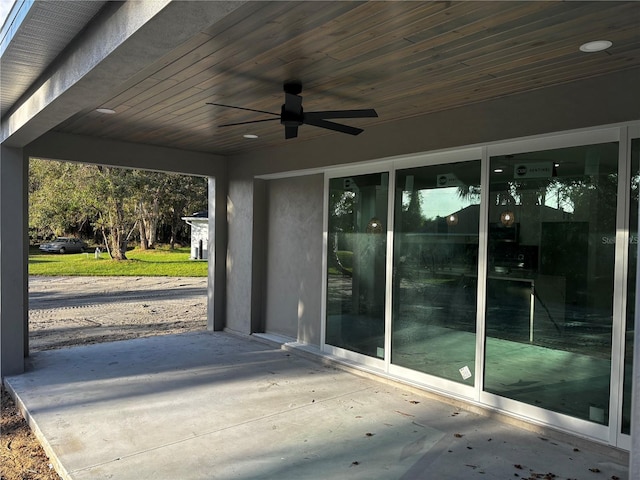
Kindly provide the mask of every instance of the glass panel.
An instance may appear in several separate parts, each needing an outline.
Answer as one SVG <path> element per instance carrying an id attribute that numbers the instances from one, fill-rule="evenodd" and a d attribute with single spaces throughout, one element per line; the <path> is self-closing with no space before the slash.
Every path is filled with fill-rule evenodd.
<path id="1" fill-rule="evenodd" d="M 491 158 L 487 296 L 486 303 L 486 352 L 485 391 L 600 424 L 608 424 L 613 296 L 618 143 L 602 144 L 496 157 Z"/>
<path id="2" fill-rule="evenodd" d="M 477 284 L 478 241 L 480 202 L 480 161 L 398 170 L 395 196 L 394 275 L 392 345 L 392 363 L 443 378 L 473 385 L 475 366 L 475 340 Z"/>
<path id="3" fill-rule="evenodd" d="M 636 291 L 636 274 L 638 246 L 638 201 L 640 186 L 640 139 L 634 139 L 632 143 L 631 156 L 631 177 L 629 231 L 629 253 L 627 295 L 627 308 L 625 338 L 625 350 L 624 383 L 623 402 L 622 433 L 630 435 L 631 411 L 633 354 L 634 326 Z"/>
<path id="4" fill-rule="evenodd" d="M 375 357 L 384 358 L 386 242 L 388 199 L 388 173 L 378 173 L 352 177 L 330 179 L 329 186 L 328 252 L 326 343 L 338 347 Z"/>

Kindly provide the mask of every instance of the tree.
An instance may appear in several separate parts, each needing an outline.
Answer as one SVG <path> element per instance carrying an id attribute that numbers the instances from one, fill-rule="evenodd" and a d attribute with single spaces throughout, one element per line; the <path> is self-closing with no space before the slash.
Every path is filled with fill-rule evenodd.
<path id="1" fill-rule="evenodd" d="M 129 236 L 135 225 L 135 195 L 136 179 L 133 170 L 102 166 L 96 166 L 91 181 L 95 195 L 93 205 L 98 213 L 98 217 L 95 223 L 96 228 L 101 231 L 111 258 L 118 260 L 127 260 L 126 253 Z"/>
<path id="2" fill-rule="evenodd" d="M 133 174 L 136 180 L 136 216 L 140 240 L 140 248 L 144 250 L 155 247 L 157 237 L 158 225 L 161 219 L 161 200 L 166 188 L 166 178 L 168 174 L 139 170 L 134 170 Z"/>
<path id="3" fill-rule="evenodd" d="M 207 209 L 207 192 L 208 190 L 207 179 L 203 177 L 186 176 L 175 174 L 166 174 L 164 177 L 164 192 L 162 196 L 162 204 L 163 220 L 170 230 L 170 236 L 169 240 L 170 248 L 173 249 L 178 240 L 178 234 L 179 230 L 183 225 L 182 217 L 186 216 L 198 211 L 202 211 Z"/>
<path id="4" fill-rule="evenodd" d="M 30 232 L 33 237 L 47 237 L 53 235 L 77 234 L 90 228 L 101 238 L 113 259 L 126 259 L 127 243 L 138 234 L 141 248 L 152 248 L 161 240 L 160 233 L 170 231 L 164 238 L 174 247 L 186 230 L 182 217 L 207 208 L 207 178 L 165 173 L 44 160 L 32 160 L 30 164 L 29 186 L 30 202 Z"/>
<path id="5" fill-rule="evenodd" d="M 78 233 L 91 220 L 91 210 L 87 205 L 89 193 L 83 181 L 86 171 L 86 166 L 66 162 L 32 159 L 29 166 L 29 227 L 31 236 L 37 238 L 44 238 Z"/>

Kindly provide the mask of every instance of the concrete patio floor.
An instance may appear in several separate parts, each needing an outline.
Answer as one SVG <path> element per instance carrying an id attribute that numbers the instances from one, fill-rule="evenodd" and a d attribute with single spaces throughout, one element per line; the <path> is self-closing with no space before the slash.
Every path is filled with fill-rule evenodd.
<path id="1" fill-rule="evenodd" d="M 515 478 L 628 479 L 627 454 L 571 436 L 534 428 L 526 429 L 499 420 L 496 415 L 481 415 L 410 388 L 360 376 L 272 345 L 225 333 L 204 332 L 152 337 L 41 352 L 30 357 L 26 374 L 4 378 L 63 479 L 405 479 L 500 479 Z"/>

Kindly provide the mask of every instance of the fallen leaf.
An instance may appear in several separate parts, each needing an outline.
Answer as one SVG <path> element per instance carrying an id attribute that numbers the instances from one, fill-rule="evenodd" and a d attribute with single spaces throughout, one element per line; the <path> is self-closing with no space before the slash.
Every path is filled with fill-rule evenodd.
<path id="1" fill-rule="evenodd" d="M 375 435 L 376 434 L 368 432 L 365 434 L 367 437 L 371 437 Z"/>
<path id="2" fill-rule="evenodd" d="M 414 404 L 418 404 L 421 402 L 413 400 L 412 400 L 410 401 L 409 402 L 409 403 Z"/>
<path id="3" fill-rule="evenodd" d="M 590 471 L 595 473 L 599 473 L 600 471 L 599 469 L 594 467 L 595 468 L 589 468 Z"/>
<path id="4" fill-rule="evenodd" d="M 522 465 L 518 464 L 514 464 L 514 467 L 518 469 L 523 469 Z"/>
<path id="5" fill-rule="evenodd" d="M 406 413 L 396 410 L 396 413 L 398 413 L 405 416 L 410 417 L 414 417 L 416 416 Z"/>
<path id="6" fill-rule="evenodd" d="M 462 438 L 464 435 L 459 433 L 455 433 L 454 436 L 454 437 L 458 438 Z"/>

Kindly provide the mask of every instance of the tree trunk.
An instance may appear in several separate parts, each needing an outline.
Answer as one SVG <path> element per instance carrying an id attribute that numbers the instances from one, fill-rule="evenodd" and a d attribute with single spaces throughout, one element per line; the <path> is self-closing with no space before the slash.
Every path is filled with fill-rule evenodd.
<path id="1" fill-rule="evenodd" d="M 147 226 L 148 243 L 150 248 L 154 248 L 157 241 L 157 233 L 158 225 L 160 214 L 160 206 L 159 199 L 157 196 L 152 199 L 151 212 L 147 216 L 148 223 Z"/>
<path id="2" fill-rule="evenodd" d="M 177 241 L 177 235 L 179 227 L 181 220 L 180 215 L 178 211 L 174 210 L 171 216 L 171 223 L 170 227 L 171 227 L 170 249 L 173 250 Z"/>
<path id="3" fill-rule="evenodd" d="M 119 202 L 116 202 L 115 211 L 116 217 L 115 222 L 112 222 L 112 226 L 110 234 L 110 239 L 112 254 L 112 258 L 116 260 L 127 260 L 126 253 L 126 247 L 127 243 L 125 230 L 123 227 L 124 221 L 124 210 L 122 206 Z"/>
<path id="4" fill-rule="evenodd" d="M 145 226 L 144 221 L 140 220 L 138 223 L 140 238 L 140 249 L 142 250 L 146 250 L 148 249 L 148 245 Z"/>
<path id="5" fill-rule="evenodd" d="M 105 247 L 110 258 L 113 258 L 111 254 L 111 250 L 109 244 L 109 240 L 108 242 L 107 236 L 105 232 L 105 228 L 103 227 L 101 227 L 102 234 L 104 241 Z"/>
<path id="6" fill-rule="evenodd" d="M 172 222 L 171 229 L 170 248 L 172 251 L 175 247 L 175 245 L 177 237 L 177 227 L 174 222 Z"/>

